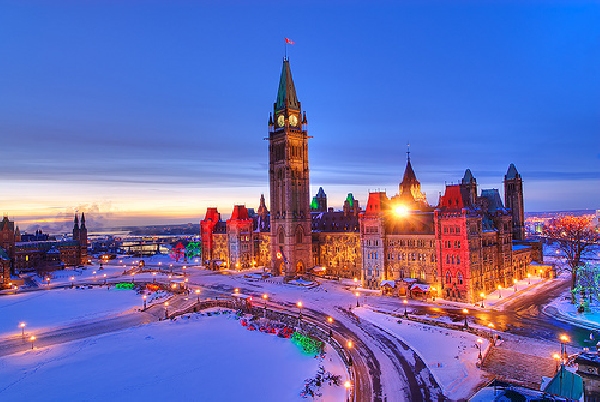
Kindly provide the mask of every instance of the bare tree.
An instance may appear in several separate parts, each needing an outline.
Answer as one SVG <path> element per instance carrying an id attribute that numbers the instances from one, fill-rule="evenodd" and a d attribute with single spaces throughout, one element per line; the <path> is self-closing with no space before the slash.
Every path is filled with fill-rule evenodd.
<path id="1" fill-rule="evenodd" d="M 547 225 L 544 230 L 549 239 L 555 241 L 565 258 L 568 269 L 572 275 L 572 281 L 571 288 L 575 289 L 577 285 L 577 279 L 578 267 L 583 266 L 585 257 L 595 243 L 598 242 L 598 235 L 591 225 L 591 219 L 586 217 L 565 216 L 565 217 L 556 218 Z"/>

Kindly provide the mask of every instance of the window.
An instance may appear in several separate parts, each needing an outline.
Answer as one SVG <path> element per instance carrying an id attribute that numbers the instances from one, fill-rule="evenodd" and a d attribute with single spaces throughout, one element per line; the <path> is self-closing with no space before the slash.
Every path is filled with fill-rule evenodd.
<path id="1" fill-rule="evenodd" d="M 449 284 L 451 283 L 451 275 L 450 271 L 447 271 L 446 274 L 446 283 Z"/>
<path id="2" fill-rule="evenodd" d="M 463 284 L 463 277 L 461 272 L 458 272 L 457 275 L 458 284 L 461 285 Z"/>

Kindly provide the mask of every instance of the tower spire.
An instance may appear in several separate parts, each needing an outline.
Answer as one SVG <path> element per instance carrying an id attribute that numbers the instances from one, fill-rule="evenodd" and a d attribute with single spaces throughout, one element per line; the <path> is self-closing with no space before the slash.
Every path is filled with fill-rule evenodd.
<path id="1" fill-rule="evenodd" d="M 410 160 L 410 144 L 411 143 L 407 142 L 407 153 L 406 151 L 407 157 L 407 161 L 409 164 Z"/>
<path id="2" fill-rule="evenodd" d="M 275 106 L 275 111 L 279 111 L 288 108 L 300 110 L 300 105 L 298 101 L 290 67 L 288 58 L 284 59 L 278 87 L 277 100 Z"/>

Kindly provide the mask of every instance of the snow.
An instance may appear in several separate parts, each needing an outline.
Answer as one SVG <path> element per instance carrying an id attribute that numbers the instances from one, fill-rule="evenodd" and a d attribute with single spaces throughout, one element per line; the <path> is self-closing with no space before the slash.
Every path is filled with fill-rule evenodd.
<path id="1" fill-rule="evenodd" d="M 345 368 L 336 353 L 327 353 L 326 358 L 321 360 L 304 354 L 290 340 L 263 333 L 248 331 L 229 315 L 209 316 L 198 314 L 172 321 L 163 321 L 122 331 L 46 348 L 30 350 L 21 353 L 0 358 L 0 400 L 87 400 L 91 401 L 112 400 L 188 400 L 211 401 L 296 401 L 305 400 L 298 395 L 304 387 L 304 380 L 314 377 L 321 363 L 326 371 L 345 376 Z M 323 395 L 314 401 L 344 401 L 346 391 L 342 386 L 326 385 L 319 388 Z"/>
<path id="2" fill-rule="evenodd" d="M 401 324 L 398 323 L 398 318 L 385 314 L 376 313 L 367 308 L 357 308 L 353 310 L 355 314 L 389 331 L 409 345 L 421 358 L 425 362 L 436 379 L 446 397 L 455 400 L 469 397 L 474 389 L 482 382 L 482 371 L 476 367 L 479 351 L 477 347 L 477 336 L 466 332 L 454 331 L 439 327 L 425 325 L 407 320 L 400 320 Z M 482 339 L 482 350 L 484 354 L 489 344 L 488 339 Z"/>
<path id="3" fill-rule="evenodd" d="M 22 333 L 18 325 L 22 322 L 26 322 L 26 332 L 38 331 L 44 327 L 53 327 L 62 326 L 75 321 L 117 314 L 134 307 L 140 308 L 143 304 L 141 296 L 137 295 L 134 290 L 118 290 L 113 287 L 96 287 L 92 289 L 64 289 L 23 292 L 13 295 L 5 295 L 0 298 L 0 336 Z"/>

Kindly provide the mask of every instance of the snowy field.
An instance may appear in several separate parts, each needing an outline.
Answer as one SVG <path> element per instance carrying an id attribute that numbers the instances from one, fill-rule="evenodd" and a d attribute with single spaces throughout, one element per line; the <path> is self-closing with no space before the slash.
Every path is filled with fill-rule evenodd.
<path id="1" fill-rule="evenodd" d="M 21 335 L 21 330 L 18 325 L 22 322 L 26 322 L 26 332 L 37 331 L 44 328 L 61 326 L 75 321 L 109 315 L 114 315 L 134 307 L 139 308 L 143 306 L 141 297 L 132 290 L 116 290 L 113 286 L 109 289 L 106 287 L 100 288 L 90 289 L 60 289 L 45 291 L 24 292 L 14 295 L 5 295 L 0 297 L 0 336 Z"/>
<path id="2" fill-rule="evenodd" d="M 469 397 L 473 391 L 483 380 L 482 371 L 476 367 L 479 350 L 477 346 L 477 337 L 470 333 L 449 330 L 439 327 L 425 325 L 407 320 L 401 320 L 402 324 L 398 324 L 398 319 L 389 315 L 376 313 L 366 308 L 357 308 L 352 311 L 363 319 L 367 320 L 389 331 L 413 348 L 430 369 L 446 397 L 455 400 Z M 482 339 L 482 351 L 485 352 L 489 344 L 488 339 Z"/>
<path id="3" fill-rule="evenodd" d="M 345 376 L 344 366 L 336 354 L 329 351 L 324 359 L 307 356 L 289 340 L 256 331 L 248 331 L 229 315 L 207 316 L 194 315 L 189 319 L 181 318 L 174 321 L 164 321 L 87 339 L 21 353 L 0 358 L 0 400 L 13 401 L 85 400 L 90 401 L 170 401 L 301 401 L 300 393 L 304 387 L 304 380 L 315 376 L 321 363 L 327 372 Z M 324 401 L 344 401 L 345 395 L 344 386 L 327 385 L 320 387 L 323 396 L 307 400 Z"/>

